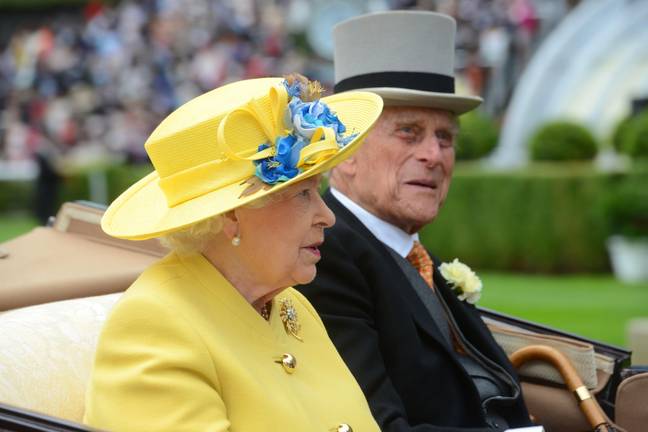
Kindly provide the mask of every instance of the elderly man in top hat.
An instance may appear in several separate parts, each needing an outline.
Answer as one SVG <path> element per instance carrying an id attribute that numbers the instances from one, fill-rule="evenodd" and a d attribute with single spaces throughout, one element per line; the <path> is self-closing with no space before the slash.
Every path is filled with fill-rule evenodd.
<path id="1" fill-rule="evenodd" d="M 457 116 L 479 106 L 481 98 L 455 95 L 453 72 L 455 22 L 451 17 L 431 12 L 396 11 L 359 16 L 344 22 L 334 28 L 336 92 L 358 89 L 374 91 L 382 96 L 386 106 L 375 128 L 368 134 L 364 148 L 332 171 L 325 200 L 336 215 L 337 223 L 327 234 L 316 279 L 300 289 L 316 307 L 340 353 L 360 383 L 382 431 L 482 431 L 503 430 L 531 425 L 515 371 L 484 325 L 476 309 L 454 293 L 418 239 L 418 231 L 435 218 L 448 192 L 454 163 Z"/>

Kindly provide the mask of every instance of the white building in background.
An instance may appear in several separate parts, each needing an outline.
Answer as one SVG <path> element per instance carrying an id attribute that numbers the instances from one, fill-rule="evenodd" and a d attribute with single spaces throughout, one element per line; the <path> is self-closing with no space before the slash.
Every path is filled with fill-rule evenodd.
<path id="1" fill-rule="evenodd" d="M 640 97 L 648 97 L 648 0 L 583 0 L 542 43 L 520 77 L 508 108 L 499 143 L 489 162 L 496 167 L 512 167 L 526 164 L 528 160 L 527 147 L 528 138 L 540 124 L 555 118 L 568 118 L 585 123 L 600 140 L 607 140 L 617 122 L 630 113 L 632 99 Z"/>

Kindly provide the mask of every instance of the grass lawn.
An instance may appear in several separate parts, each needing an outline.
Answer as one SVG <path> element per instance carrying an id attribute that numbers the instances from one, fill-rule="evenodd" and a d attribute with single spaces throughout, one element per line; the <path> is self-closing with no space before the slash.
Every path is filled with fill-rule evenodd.
<path id="1" fill-rule="evenodd" d="M 633 285 L 620 283 L 610 275 L 582 276 L 558 276 L 511 274 L 502 274 L 479 272 L 484 284 L 484 292 L 479 304 L 488 308 L 529 320 L 541 323 L 569 332 L 621 346 L 628 346 L 625 337 L 625 328 L 629 320 L 635 317 L 648 317 L 648 282 Z M 24 214 L 0 215 L 0 243 L 30 230 L 38 224 L 35 219 Z"/>
<path id="2" fill-rule="evenodd" d="M 616 280 L 610 275 L 582 276 L 555 276 L 482 273 L 481 277 L 485 288 L 479 304 L 485 307 L 594 339 L 621 346 L 627 346 L 625 335 L 627 322 L 636 317 L 648 317 L 648 282 L 637 284 L 625 284 Z"/>
<path id="3" fill-rule="evenodd" d="M 0 214 L 0 243 L 4 242 L 29 231 L 33 228 L 38 225 L 38 221 L 32 216 L 28 214 L 18 213 L 12 213 L 10 214 Z"/>

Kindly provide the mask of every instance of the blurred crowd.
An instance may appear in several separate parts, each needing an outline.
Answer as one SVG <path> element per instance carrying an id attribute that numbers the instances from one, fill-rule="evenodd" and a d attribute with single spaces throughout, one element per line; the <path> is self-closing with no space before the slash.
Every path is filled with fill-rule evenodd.
<path id="1" fill-rule="evenodd" d="M 196 95 L 234 80 L 300 71 L 330 88 L 333 74 L 330 59 L 319 57 L 310 45 L 305 30 L 314 18 L 309 9 L 315 1 L 306 0 L 151 0 L 147 1 L 121 1 L 110 7 L 92 1 L 72 16 L 60 18 L 43 17 L 42 23 L 19 29 L 6 41 L 0 41 L 0 160 L 12 161 L 38 158 L 46 162 L 64 154 L 117 156 L 132 161 L 146 161 L 143 143 L 156 124 L 173 109 Z M 458 22 L 457 44 L 459 51 L 458 72 L 467 91 L 487 97 L 487 108 L 497 114 L 505 108 L 512 84 L 526 62 L 538 37 L 543 20 L 532 0 L 422 0 L 362 1 L 365 8 L 358 13 L 383 9 L 419 8 L 440 11 L 454 16 Z"/>

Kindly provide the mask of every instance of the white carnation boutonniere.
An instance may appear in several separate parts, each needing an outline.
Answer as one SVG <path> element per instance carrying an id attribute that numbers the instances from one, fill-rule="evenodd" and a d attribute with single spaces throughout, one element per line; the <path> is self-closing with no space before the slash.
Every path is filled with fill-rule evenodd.
<path id="1" fill-rule="evenodd" d="M 480 299 L 482 290 L 482 283 L 479 277 L 466 265 L 455 258 L 451 263 L 442 263 L 439 268 L 441 274 L 448 282 L 453 290 L 460 300 L 464 300 L 471 304 L 475 304 Z"/>

